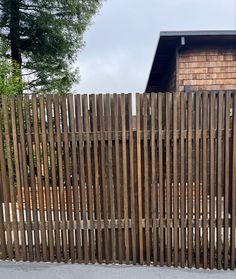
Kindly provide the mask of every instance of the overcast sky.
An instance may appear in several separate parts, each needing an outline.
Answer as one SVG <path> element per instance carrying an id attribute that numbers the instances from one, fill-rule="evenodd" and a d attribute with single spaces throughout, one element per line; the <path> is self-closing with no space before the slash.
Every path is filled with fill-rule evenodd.
<path id="1" fill-rule="evenodd" d="M 236 30 L 236 0 L 106 0 L 103 5 L 98 15 L 93 18 L 93 25 L 89 28 L 84 37 L 86 44 L 80 53 L 76 65 L 79 66 L 81 79 L 79 84 L 75 86 L 75 92 L 80 93 L 112 93 L 143 92 L 145 89 L 160 31 L 193 30 Z"/>

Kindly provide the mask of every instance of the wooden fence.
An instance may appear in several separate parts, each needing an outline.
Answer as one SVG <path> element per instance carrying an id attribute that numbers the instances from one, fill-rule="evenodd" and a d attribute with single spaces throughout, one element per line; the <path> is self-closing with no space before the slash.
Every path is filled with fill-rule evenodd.
<path id="1" fill-rule="evenodd" d="M 0 104 L 0 192 L 1 199 L 0 214 L 0 259 L 39 261 L 91 263 L 116 263 L 158 265 L 234 269 L 236 262 L 235 250 L 236 184 L 236 92 L 199 92 L 186 94 L 168 93 L 136 94 L 133 99 L 131 94 L 111 95 L 23 96 L 9 98 L 3 97 Z"/>

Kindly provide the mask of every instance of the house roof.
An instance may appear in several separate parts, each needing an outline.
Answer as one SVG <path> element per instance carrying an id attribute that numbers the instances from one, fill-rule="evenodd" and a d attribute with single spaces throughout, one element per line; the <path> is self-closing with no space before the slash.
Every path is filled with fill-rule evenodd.
<path id="1" fill-rule="evenodd" d="M 150 92 L 152 88 L 156 88 L 161 82 L 167 71 L 173 57 L 176 52 L 176 47 L 187 47 L 193 45 L 198 46 L 202 46 L 207 45 L 236 47 L 236 31 L 226 31 L 220 30 L 222 31 L 166 31 L 160 32 L 159 40 L 148 80 L 146 88 L 146 92 Z"/>

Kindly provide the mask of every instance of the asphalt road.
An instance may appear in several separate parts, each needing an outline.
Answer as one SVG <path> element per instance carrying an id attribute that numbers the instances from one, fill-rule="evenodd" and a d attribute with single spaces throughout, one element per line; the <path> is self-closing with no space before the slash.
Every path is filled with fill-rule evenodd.
<path id="1" fill-rule="evenodd" d="M 165 279 L 169 278 L 182 279 L 193 279 L 197 278 L 206 279 L 236 279 L 236 271 L 224 271 L 196 269 L 167 268 L 155 267 L 134 266 L 116 265 L 89 265 L 46 263 L 31 263 L 27 262 L 23 263 L 7 262 L 0 261 L 0 279 L 76 279 L 115 279 L 141 279 L 145 278 L 156 279 Z"/>

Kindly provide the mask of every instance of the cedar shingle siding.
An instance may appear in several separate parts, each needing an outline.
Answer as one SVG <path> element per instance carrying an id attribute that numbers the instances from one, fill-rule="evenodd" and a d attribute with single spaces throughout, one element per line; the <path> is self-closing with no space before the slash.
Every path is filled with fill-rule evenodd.
<path id="1" fill-rule="evenodd" d="M 236 31 L 198 31 L 190 32 L 161 32 L 160 37 L 146 89 L 146 92 L 186 91 L 217 90 L 236 90 Z"/>
<path id="2" fill-rule="evenodd" d="M 188 90 L 194 91 L 203 90 L 236 90 L 236 49 L 232 49 L 222 48 L 218 49 L 216 48 L 212 48 L 200 49 L 194 48 L 183 51 L 180 51 L 179 55 L 178 64 L 179 64 L 178 71 L 178 91 L 184 91 L 187 85 L 189 86 Z"/>

